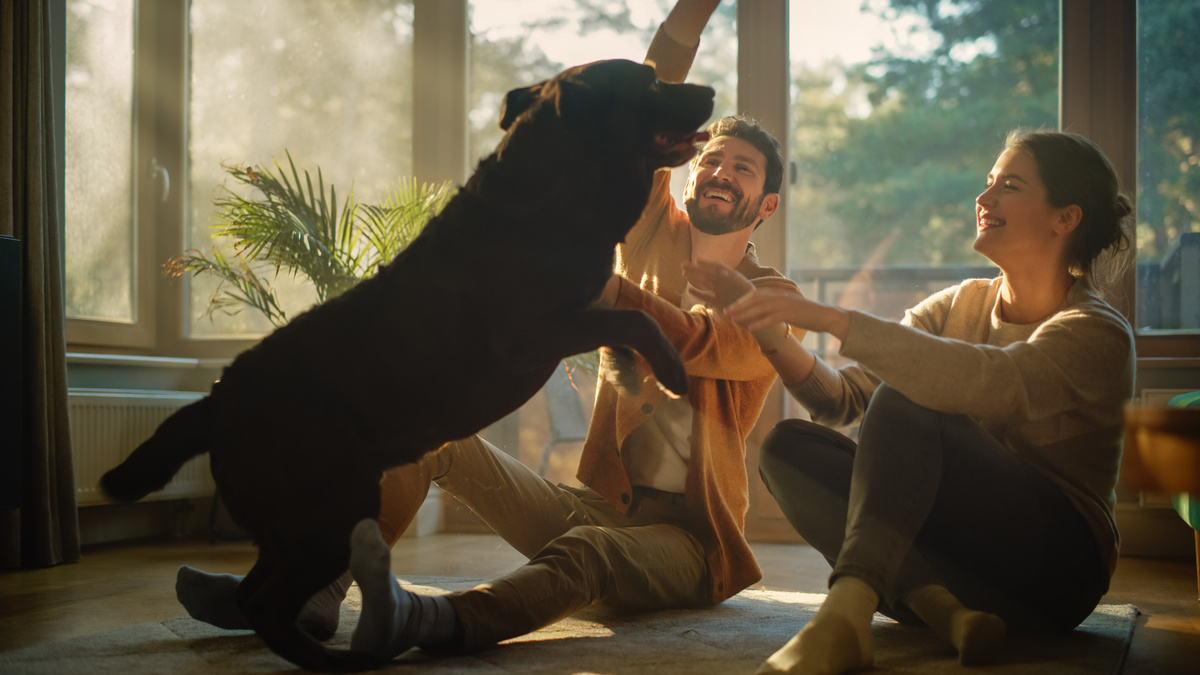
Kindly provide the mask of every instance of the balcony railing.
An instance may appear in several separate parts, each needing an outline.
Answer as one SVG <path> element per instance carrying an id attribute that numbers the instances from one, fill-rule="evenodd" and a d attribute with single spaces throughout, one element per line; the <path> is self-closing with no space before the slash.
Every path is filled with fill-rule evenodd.
<path id="1" fill-rule="evenodd" d="M 1200 232 L 1188 232 L 1181 234 L 1164 256 L 1161 262 L 1151 261 L 1139 262 L 1137 266 L 1137 327 L 1142 330 L 1200 330 Z"/>
<path id="2" fill-rule="evenodd" d="M 863 311 L 888 319 L 900 320 L 905 311 L 939 290 L 969 278 L 992 278 L 999 274 L 998 268 L 988 265 L 980 266 L 952 265 L 935 267 L 903 266 L 834 267 L 817 268 L 801 267 L 789 269 L 789 276 L 798 283 L 806 297 L 820 302 Z M 1181 234 L 1160 261 L 1140 261 L 1137 265 L 1137 327 L 1139 331 L 1200 331 L 1200 231 Z M 826 334 L 808 337 L 804 343 L 822 357 L 832 357 L 837 348 Z"/>

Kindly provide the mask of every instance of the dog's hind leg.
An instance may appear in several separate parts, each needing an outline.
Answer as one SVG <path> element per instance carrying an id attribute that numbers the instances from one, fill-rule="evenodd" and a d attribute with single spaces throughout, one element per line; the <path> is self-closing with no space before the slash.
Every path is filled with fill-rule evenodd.
<path id="1" fill-rule="evenodd" d="M 311 565 L 281 565 L 274 554 L 263 548 L 258 561 L 239 586 L 237 594 L 241 610 L 255 631 L 273 651 L 291 662 L 309 670 L 324 672 L 352 672 L 373 668 L 379 664 L 370 656 L 342 650 L 332 650 L 322 645 L 300 628 L 298 619 L 306 598 L 325 585 L 325 578 L 336 573 L 325 570 L 313 570 Z"/>

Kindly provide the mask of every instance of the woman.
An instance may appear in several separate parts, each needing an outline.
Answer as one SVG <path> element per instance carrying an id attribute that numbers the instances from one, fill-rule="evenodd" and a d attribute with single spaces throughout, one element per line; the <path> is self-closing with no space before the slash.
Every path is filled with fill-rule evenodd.
<path id="1" fill-rule="evenodd" d="M 1109 162 L 1093 143 L 1072 133 L 1011 133 L 976 202 L 977 232 L 974 248 L 1001 268 L 1000 277 L 967 281 L 938 293 L 908 311 L 900 323 L 749 286 L 735 271 L 711 262 L 687 267 L 689 281 L 719 298 L 729 317 L 755 334 L 790 392 L 819 424 L 794 419 L 781 422 L 762 443 L 761 476 L 793 525 L 833 566 L 828 597 L 809 624 L 761 666 L 760 673 L 838 673 L 872 665 L 870 624 L 876 609 L 904 622 L 924 622 L 956 649 L 964 665 L 987 659 L 1007 633 L 1041 634 L 1070 630 L 1088 616 L 1106 590 L 1117 560 L 1118 540 L 1113 511 L 1120 452 L 1122 409 L 1133 388 L 1133 336 L 1125 318 L 1099 297 L 1091 281 L 1097 256 L 1129 247 L 1123 224 L 1132 209 Z M 830 333 L 841 341 L 840 353 L 857 364 L 835 370 L 804 350 L 790 334 L 790 327 Z M 858 444 L 829 429 L 862 418 Z"/>

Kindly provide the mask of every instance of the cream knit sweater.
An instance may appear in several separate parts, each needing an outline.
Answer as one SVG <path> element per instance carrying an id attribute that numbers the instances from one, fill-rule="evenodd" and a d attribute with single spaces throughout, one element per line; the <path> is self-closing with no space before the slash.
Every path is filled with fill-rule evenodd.
<path id="1" fill-rule="evenodd" d="M 820 423 L 835 426 L 857 422 L 881 380 L 920 405 L 943 412 L 968 415 L 1061 488 L 1089 522 L 1110 573 L 1115 569 L 1119 542 L 1113 511 L 1122 443 L 1123 406 L 1132 394 L 1135 363 L 1132 331 L 1126 319 L 1096 294 L 1086 280 L 1077 280 L 1061 308 L 1038 324 L 1016 325 L 1000 319 L 1000 278 L 969 280 L 935 294 L 908 311 L 900 324 L 859 312 L 852 312 L 849 331 L 839 353 L 857 363 L 836 370 L 819 360 L 810 377 L 788 390 Z"/>

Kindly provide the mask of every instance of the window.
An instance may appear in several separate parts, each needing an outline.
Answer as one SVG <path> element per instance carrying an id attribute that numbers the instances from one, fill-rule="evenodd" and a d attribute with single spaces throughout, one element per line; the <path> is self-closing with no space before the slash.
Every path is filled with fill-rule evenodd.
<path id="1" fill-rule="evenodd" d="M 134 8 L 132 0 L 71 0 L 67 6 L 66 127 L 65 150 L 68 159 L 65 172 L 66 214 L 66 306 L 69 316 L 131 323 L 136 320 L 134 260 L 135 247 L 132 121 L 134 117 Z"/>
<path id="2" fill-rule="evenodd" d="M 1200 64 L 1195 57 L 1194 34 L 1200 27 L 1200 1 L 1139 0 L 1137 75 L 1138 84 L 1137 223 L 1137 283 L 1136 326 L 1144 333 L 1200 332 L 1200 121 L 1195 113 L 1200 95 Z"/>
<path id="3" fill-rule="evenodd" d="M 188 22 L 191 44 L 187 118 L 187 247 L 203 251 L 229 242 L 212 242 L 211 232 L 218 212 L 212 203 L 228 180 L 222 165 L 264 166 L 290 174 L 289 153 L 302 179 L 307 170 L 316 186 L 319 172 L 326 186 L 335 185 L 339 201 L 352 192 L 360 203 L 378 203 L 406 177 L 412 177 L 412 4 L 405 0 L 316 1 L 262 0 L 249 5 L 238 0 L 192 0 Z M 209 276 L 189 276 L 185 333 L 189 338 L 244 337 L 268 333 L 273 327 L 260 312 L 244 311 L 236 314 L 204 313 L 218 284 Z M 281 275 L 271 280 L 290 316 L 315 301 L 310 284 Z"/>
<path id="4" fill-rule="evenodd" d="M 1059 97 L 1059 9 L 1057 0 L 1024 1 L 1016 12 L 1010 2 L 936 3 L 933 15 L 897 2 L 829 3 L 816 0 L 790 0 L 792 89 L 789 150 L 798 172 L 789 196 L 789 268 L 809 297 L 895 319 L 932 292 L 968 277 L 991 277 L 999 272 L 972 248 L 975 232 L 974 201 L 1009 129 L 1016 127 L 1057 127 Z M 810 345 L 836 363 L 836 344 L 824 336 L 809 336 Z M 826 26 L 841 25 L 836 39 L 828 39 Z"/>
<path id="5" fill-rule="evenodd" d="M 377 201 L 412 174 L 412 0 L 315 0 L 303 3 L 272 0 L 250 4 L 219 0 L 140 2 L 133 0 L 60 0 L 66 17 L 66 205 L 68 340 L 74 345 L 109 345 L 177 355 L 230 355 L 272 328 L 265 318 L 250 309 L 232 316 L 205 313 L 216 284 L 207 277 L 165 280 L 162 265 L 188 248 L 206 251 L 229 242 L 213 242 L 214 202 L 226 180 L 224 165 L 286 165 L 289 152 L 299 169 L 338 187 L 339 200 L 353 190 L 359 202 Z M 283 276 L 277 280 L 283 304 L 294 310 L 311 304 L 311 291 Z"/>
<path id="6" fill-rule="evenodd" d="M 507 91 L 542 81 L 572 66 L 608 58 L 624 58 L 641 63 L 661 21 L 670 9 L 670 3 L 631 2 L 620 5 L 560 0 L 545 4 L 520 0 L 470 0 L 469 9 L 470 49 L 467 106 L 468 159 L 472 165 L 491 153 L 501 139 L 500 113 Z M 539 397 L 521 409 L 519 430 L 504 421 L 486 431 L 486 438 L 552 479 L 573 483 L 573 460 L 562 460 L 559 451 L 542 450 L 540 455 L 530 454 L 530 448 L 556 448 L 551 435 L 543 439 L 541 435 L 552 428 L 543 418 L 552 407 L 567 419 L 577 418 L 585 431 L 595 390 L 594 381 L 587 372 L 574 371 L 566 387 L 556 376 L 546 391 L 545 404 Z M 703 32 L 700 49 L 687 79 L 714 85 L 717 89 L 714 117 L 736 111 L 736 36 L 733 7 L 724 4 Z M 675 168 L 671 187 L 681 201 L 687 166 Z"/>
<path id="7" fill-rule="evenodd" d="M 65 303 L 70 341 L 98 344 L 122 344 L 146 347 L 153 345 L 151 278 L 141 264 L 149 243 L 144 235 L 142 205 L 149 186 L 135 171 L 139 146 L 136 122 L 142 110 L 136 84 L 142 69 L 136 54 L 137 20 L 134 0 L 68 0 L 63 3 L 66 43 L 65 55 L 64 152 Z"/>
<path id="8" fill-rule="evenodd" d="M 622 7 L 560 0 L 549 5 L 512 0 L 472 0 L 470 7 L 471 46 L 469 88 L 469 154 L 472 162 L 489 155 L 503 135 L 498 123 L 505 93 L 515 88 L 527 86 L 554 75 L 569 67 L 601 59 L 622 58 L 641 62 L 658 27 L 670 8 L 670 3 L 627 3 Z M 713 119 L 736 112 L 736 32 L 733 6 L 721 5 L 706 27 L 688 81 L 712 85 L 716 90 Z M 673 187 L 680 198 L 688 169 L 680 166 L 673 175 Z"/>
<path id="9" fill-rule="evenodd" d="M 105 348 L 163 355 L 232 356 L 269 327 L 248 312 L 211 321 L 202 316 L 212 289 L 203 279 L 185 284 L 163 279 L 162 264 L 188 247 L 211 248 L 212 200 L 225 178 L 221 165 L 267 163 L 291 153 L 297 164 L 367 202 L 405 176 L 461 180 L 498 139 L 497 114 L 504 93 L 576 62 L 611 56 L 639 59 L 671 1 L 598 3 L 570 0 L 537 5 L 509 0 L 266 0 L 249 4 L 222 0 L 52 0 L 66 24 L 66 208 L 68 339 L 73 348 Z M 1198 280 L 1197 237 L 1196 63 L 1186 50 L 1200 14 L 1200 0 L 1093 3 L 1082 0 L 867 0 L 861 3 L 758 0 L 719 5 L 690 77 L 718 88 L 717 115 L 746 110 L 786 138 L 795 176 L 780 214 L 789 236 L 759 243 L 760 257 L 802 279 L 810 293 L 892 316 L 930 291 L 967 275 L 993 273 L 964 237 L 974 195 L 1008 127 L 1062 124 L 1099 140 L 1138 197 L 1137 279 L 1128 282 L 1142 356 L 1200 354 L 1194 321 Z M 287 291 L 295 304 L 307 302 L 302 287 Z M 764 72 L 782 60 L 783 76 Z"/>

